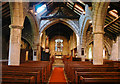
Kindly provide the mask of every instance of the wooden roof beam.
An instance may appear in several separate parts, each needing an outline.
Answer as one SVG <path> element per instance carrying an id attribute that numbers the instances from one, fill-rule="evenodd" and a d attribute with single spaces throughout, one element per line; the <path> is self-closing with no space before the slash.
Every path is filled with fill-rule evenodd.
<path id="1" fill-rule="evenodd" d="M 103 27 L 105 28 L 117 21 L 120 17 L 119 15 L 119 17 L 113 20 L 113 21 Z"/>

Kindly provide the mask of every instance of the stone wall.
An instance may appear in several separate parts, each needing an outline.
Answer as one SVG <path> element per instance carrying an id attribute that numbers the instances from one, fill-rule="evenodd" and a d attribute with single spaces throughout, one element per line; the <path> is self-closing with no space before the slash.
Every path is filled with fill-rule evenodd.
<path id="1" fill-rule="evenodd" d="M 45 36 L 46 38 L 45 32 L 43 32 L 41 40 L 41 45 L 44 50 L 45 48 Z"/>
<path id="2" fill-rule="evenodd" d="M 119 57 L 119 52 L 120 54 L 119 50 L 120 44 L 119 45 L 120 41 L 119 43 L 120 40 L 118 36 L 116 39 L 116 41 L 113 41 L 112 49 L 111 53 L 110 60 L 118 61 Z"/>
<path id="3" fill-rule="evenodd" d="M 75 33 L 73 33 L 70 37 L 70 41 L 69 46 L 70 50 L 72 50 L 77 47 L 77 41 Z"/>
<path id="4" fill-rule="evenodd" d="M 89 58 L 89 48 L 91 48 L 92 55 L 93 57 L 93 44 L 92 43 L 90 44 L 86 47 L 85 53 L 86 51 L 85 55 L 88 60 Z"/>

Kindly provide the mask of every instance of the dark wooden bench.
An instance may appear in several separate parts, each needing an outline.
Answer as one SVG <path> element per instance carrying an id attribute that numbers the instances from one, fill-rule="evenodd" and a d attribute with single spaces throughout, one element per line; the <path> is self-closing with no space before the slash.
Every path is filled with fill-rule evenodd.
<path id="1" fill-rule="evenodd" d="M 110 75 L 112 76 L 108 75 L 110 76 L 97 76 L 99 75 L 95 76 L 96 75 L 92 76 L 80 76 L 80 83 L 78 84 L 119 84 L 120 82 L 120 76 L 116 76 Z"/>
<path id="2" fill-rule="evenodd" d="M 75 72 L 119 72 L 119 69 L 117 68 L 109 68 L 105 67 L 107 68 L 103 67 L 105 68 L 73 68 L 73 71 L 72 69 L 70 74 L 69 72 L 69 80 L 73 82 L 75 78 Z"/>
<path id="3" fill-rule="evenodd" d="M 80 67 L 81 65 L 84 66 L 89 65 L 87 66 L 93 65 L 89 62 L 83 62 L 79 61 L 81 62 L 77 61 L 73 61 L 69 62 L 65 62 L 64 69 L 67 76 L 71 71 L 71 68 L 74 67 Z"/>
<path id="4" fill-rule="evenodd" d="M 40 72 L 38 71 L 30 72 L 26 71 L 28 72 L 24 71 L 25 72 L 21 71 L 2 71 L 2 75 L 5 76 L 5 75 L 18 76 L 34 76 L 35 78 L 35 80 L 36 84 L 40 84 L 42 81 L 42 79 L 40 77 Z"/>
<path id="5" fill-rule="evenodd" d="M 52 62 L 50 61 L 30 61 L 28 62 L 27 62 L 23 64 L 21 64 L 21 66 L 26 67 L 28 67 L 28 65 L 32 65 L 29 67 L 44 67 L 44 72 L 46 77 L 44 77 L 48 79 L 51 73 L 52 69 Z M 47 73 L 47 74 L 46 75 L 46 73 Z"/>
<path id="6" fill-rule="evenodd" d="M 75 82 L 78 83 L 80 82 L 79 78 L 80 80 L 80 76 L 112 76 L 110 75 L 115 76 L 120 76 L 120 72 L 77 72 L 76 70 L 75 75 Z"/>
<path id="7" fill-rule="evenodd" d="M 102 65 L 93 65 L 90 61 L 84 62 L 79 62 L 81 61 L 75 62 L 71 61 L 71 62 L 66 61 L 68 62 L 64 62 L 65 66 L 65 71 L 68 81 L 68 82 L 73 83 L 71 82 L 75 82 L 76 78 L 75 80 L 75 71 L 80 72 L 87 72 L 85 73 L 89 72 L 93 73 L 91 72 L 99 72 L 97 73 L 102 72 L 100 73 L 107 72 L 108 73 L 109 72 L 114 73 L 112 72 L 119 73 L 120 72 L 120 68 L 119 65 L 120 67 L 120 62 L 112 62 L 115 63 L 110 65 L 109 63 L 105 63 Z M 118 75 L 117 73 L 116 75 Z"/>
<path id="8" fill-rule="evenodd" d="M 45 69 L 43 71 L 45 80 L 48 80 L 50 76 L 52 69 L 52 62 L 46 61 L 30 61 L 30 62 L 22 64 L 21 66 L 24 67 L 29 67 L 28 65 L 32 65 L 31 66 L 29 66 L 33 68 L 36 67 L 41 67 Z"/>
<path id="9" fill-rule="evenodd" d="M 44 62 L 40 61 L 34 61 L 36 62 L 31 61 L 29 62 L 24 63 L 19 66 L 10 66 L 4 65 L 2 66 L 2 70 L 4 74 L 4 75 L 8 75 L 4 73 L 6 72 L 10 75 L 18 75 L 16 76 L 20 75 L 19 76 L 23 75 L 26 76 L 30 75 L 33 76 L 31 75 L 35 76 L 36 83 L 40 83 L 38 82 L 43 83 L 44 81 L 44 83 L 48 82 L 48 80 L 52 70 L 52 66 L 51 62 L 45 61 Z M 14 73 L 15 72 L 17 73 Z M 12 74 L 13 73 L 15 74 Z"/>
<path id="10" fill-rule="evenodd" d="M 73 61 L 81 61 L 81 58 L 77 58 L 73 57 L 72 60 Z"/>
<path id="11" fill-rule="evenodd" d="M 12 66 L 8 66 L 10 67 L 6 66 L 2 68 L 4 70 L 1 70 L 5 72 L 6 71 L 10 71 L 17 72 L 15 71 L 23 72 L 27 72 L 25 73 L 32 72 L 40 72 L 40 79 L 38 79 L 42 82 L 46 81 L 45 80 L 44 73 L 43 72 L 43 68 L 34 68 L 26 67 Z"/>
<path id="12" fill-rule="evenodd" d="M 76 62 L 76 63 L 75 62 L 71 62 L 71 63 L 70 62 L 67 62 L 67 63 L 70 63 L 70 64 L 66 64 L 67 65 L 66 67 L 67 67 L 65 71 L 66 72 L 66 76 L 67 76 L 69 82 L 72 82 L 74 80 L 74 77 L 75 77 L 75 72 L 77 70 L 77 71 L 86 71 L 86 72 L 89 71 L 89 72 L 91 71 L 94 72 L 94 71 L 97 71 L 97 72 L 108 72 L 108 71 L 111 72 L 111 71 L 117 71 L 117 72 L 120 71 L 120 69 L 118 67 L 115 67 L 111 65 L 111 66 L 106 64 L 106 65 L 93 65 L 90 62 L 85 62 L 85 63 L 84 62 L 81 62 L 79 63 L 79 62 Z M 71 64 L 71 63 L 75 63 L 75 64 Z"/>
<path id="13" fill-rule="evenodd" d="M 33 76 L 17 76 L 7 75 L 3 75 L 0 79 L 2 79 L 2 83 L 0 84 L 35 84 L 35 77 Z"/>

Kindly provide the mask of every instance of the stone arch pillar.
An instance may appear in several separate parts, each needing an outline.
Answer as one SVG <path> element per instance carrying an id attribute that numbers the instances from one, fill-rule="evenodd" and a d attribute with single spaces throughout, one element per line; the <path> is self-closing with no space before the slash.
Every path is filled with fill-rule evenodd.
<path id="1" fill-rule="evenodd" d="M 80 35 L 78 34 L 76 34 L 77 40 L 77 56 L 82 58 L 81 53 L 81 48 L 82 46 L 80 42 Z"/>
<path id="2" fill-rule="evenodd" d="M 26 16 L 29 20 L 32 28 L 34 38 L 33 36 L 33 40 L 34 40 L 32 44 L 33 54 L 33 61 L 37 61 L 40 60 L 40 55 L 41 57 L 40 50 L 40 45 L 39 41 L 40 39 L 39 30 L 39 26 L 37 20 L 35 16 L 31 11 L 27 11 Z M 35 54 L 34 55 L 34 53 L 35 53 Z"/>
<path id="3" fill-rule="evenodd" d="M 95 2 L 92 4 L 93 8 L 93 15 L 92 19 L 93 25 L 93 35 L 94 33 L 93 38 L 94 43 L 93 52 L 93 64 L 96 65 L 102 65 L 103 63 L 103 42 L 104 28 L 104 24 L 105 18 L 107 11 L 107 10 L 109 3 L 107 2 Z"/>
<path id="4" fill-rule="evenodd" d="M 117 36 L 116 41 L 113 41 L 111 52 L 110 60 L 116 61 L 120 61 L 120 36 Z"/>
<path id="5" fill-rule="evenodd" d="M 33 49 L 33 61 L 39 61 L 40 59 L 40 53 L 39 55 L 40 51 L 39 49 L 40 49 L 39 41 L 40 37 L 39 38 L 40 35 L 36 36 L 34 36 L 34 40 L 36 41 L 34 41 L 32 49 Z"/>
<path id="6" fill-rule="evenodd" d="M 10 38 L 9 51 L 9 56 L 8 65 L 19 65 L 20 63 L 20 55 L 21 41 L 21 34 L 23 26 L 19 26 L 12 25 L 8 26 L 12 29 L 9 30 L 11 30 L 10 34 Z"/>
<path id="7" fill-rule="evenodd" d="M 42 44 L 41 46 L 42 38 L 43 33 L 41 33 L 39 38 L 39 42 L 38 53 L 38 60 L 41 60 L 41 48 Z"/>
<path id="8" fill-rule="evenodd" d="M 88 22 L 91 21 L 92 17 L 91 19 L 91 10 L 90 10 L 88 5 L 86 3 L 85 8 L 85 14 L 82 14 L 79 20 L 80 34 L 80 40 L 81 50 L 79 51 L 83 52 L 84 51 L 84 55 L 82 55 L 83 61 L 85 61 L 86 55 L 85 53 L 87 52 L 85 52 L 86 48 L 85 50 L 86 46 L 86 32 L 90 23 Z M 83 51 L 82 50 L 83 47 Z"/>
<path id="9" fill-rule="evenodd" d="M 25 16 L 25 12 L 22 11 L 26 10 L 24 8 L 24 4 L 21 2 L 10 2 L 10 7 L 11 21 L 11 25 L 9 26 L 10 28 L 10 37 L 9 52 L 9 56 L 8 65 L 14 65 L 18 66 L 20 63 L 20 55 L 21 41 L 21 34 L 23 26 Z"/>

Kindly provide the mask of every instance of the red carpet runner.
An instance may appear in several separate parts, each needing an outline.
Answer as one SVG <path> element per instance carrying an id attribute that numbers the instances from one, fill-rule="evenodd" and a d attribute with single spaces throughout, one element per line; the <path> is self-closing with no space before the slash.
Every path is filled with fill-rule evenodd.
<path id="1" fill-rule="evenodd" d="M 57 67 L 55 67 L 53 71 L 50 79 L 49 84 L 53 84 L 58 83 L 63 84 L 67 84 L 66 81 L 64 74 L 63 68 Z"/>

